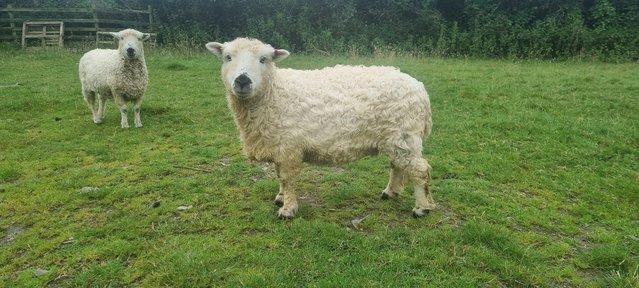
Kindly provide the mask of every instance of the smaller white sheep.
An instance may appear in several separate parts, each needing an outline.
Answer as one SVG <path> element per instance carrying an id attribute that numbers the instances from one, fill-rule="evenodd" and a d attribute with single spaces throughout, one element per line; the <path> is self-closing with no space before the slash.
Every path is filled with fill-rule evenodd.
<path id="1" fill-rule="evenodd" d="M 121 113 L 121 128 L 129 128 L 127 116 L 127 102 L 134 102 L 135 122 L 135 127 L 142 127 L 140 116 L 140 107 L 148 81 L 147 70 L 142 42 L 148 39 L 150 35 L 146 33 L 142 33 L 133 29 L 127 29 L 122 31 L 110 33 L 119 42 L 117 50 L 105 49 L 94 49 L 84 54 L 79 63 L 79 75 L 82 86 L 82 94 L 92 112 L 94 123 L 98 124 L 103 122 L 107 99 L 113 98 Z M 100 101 L 96 104 L 96 97 Z"/>

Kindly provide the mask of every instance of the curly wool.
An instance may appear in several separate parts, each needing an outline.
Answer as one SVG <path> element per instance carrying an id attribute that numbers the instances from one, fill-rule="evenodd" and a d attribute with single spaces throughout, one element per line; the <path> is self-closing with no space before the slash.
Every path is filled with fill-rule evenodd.
<path id="1" fill-rule="evenodd" d="M 144 58 L 129 60 L 123 58 L 118 50 L 104 49 L 95 49 L 88 52 L 80 59 L 79 70 L 80 79 L 83 90 L 92 92 L 111 97 L 114 90 L 126 96 L 127 99 L 137 99 L 143 97 L 148 81 L 148 73 Z"/>
<path id="2" fill-rule="evenodd" d="M 149 38 L 150 34 L 141 32 L 131 29 L 126 29 L 122 31 L 109 33 L 118 40 L 118 50 L 96 49 L 88 52 L 80 59 L 79 68 L 79 74 L 82 85 L 82 93 L 85 100 L 92 112 L 94 123 L 103 123 L 107 99 L 113 98 L 120 111 L 122 128 L 128 128 L 127 102 L 133 102 L 135 127 L 142 127 L 140 115 L 140 107 L 148 81 L 147 70 L 144 56 L 143 41 Z"/>
<path id="3" fill-rule="evenodd" d="M 230 107 L 235 113 L 245 152 L 249 158 L 264 161 L 286 162 L 286 158 L 302 156 L 304 161 L 312 163 L 342 163 L 354 160 L 381 150 L 388 151 L 404 145 L 406 134 L 421 137 L 429 135 L 432 124 L 429 99 L 423 84 L 410 76 L 401 72 L 397 68 L 376 66 L 338 66 L 316 70 L 273 69 L 260 94 L 246 102 L 240 102 L 229 90 L 227 94 Z"/>
<path id="4" fill-rule="evenodd" d="M 422 140 L 430 134 L 432 123 L 429 97 L 422 83 L 393 67 L 371 66 L 338 66 L 315 70 L 278 69 L 274 64 L 290 55 L 288 51 L 274 48 L 255 39 L 239 38 L 227 43 L 210 42 L 205 47 L 224 61 L 221 71 L 229 106 L 234 113 L 245 153 L 251 159 L 275 163 L 281 186 L 274 202 L 282 207 L 278 211 L 279 218 L 293 218 L 298 208 L 294 184 L 303 162 L 325 164 L 334 164 L 352 161 L 364 156 L 381 152 L 389 156 L 391 163 L 391 171 L 387 187 L 382 193 L 382 198 L 396 197 L 402 190 L 406 178 L 414 183 L 415 206 L 413 216 L 422 217 L 437 207 L 430 192 L 430 165 L 422 156 Z"/>

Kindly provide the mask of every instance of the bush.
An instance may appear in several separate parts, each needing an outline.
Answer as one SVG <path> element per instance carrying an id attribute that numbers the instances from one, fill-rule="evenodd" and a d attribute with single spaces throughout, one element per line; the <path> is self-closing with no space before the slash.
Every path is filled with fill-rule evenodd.
<path id="1" fill-rule="evenodd" d="M 156 12 L 160 44 L 178 47 L 202 47 L 207 40 L 226 41 L 239 36 L 255 37 L 277 46 L 298 52 L 302 51 L 328 53 L 374 53 L 381 50 L 397 50 L 414 54 L 450 56 L 542 58 L 586 57 L 607 60 L 639 60 L 639 2 L 631 0 L 610 0 L 558 1 L 550 0 L 528 1 L 492 0 L 239 0 L 217 1 L 213 0 L 135 0 L 126 2 L 131 8 L 152 5 Z M 43 5 L 62 6 L 86 6 L 89 0 L 70 1 L 66 0 L 30 1 L 9 0 L 17 6 Z M 108 0 L 100 4 L 119 7 L 121 2 Z"/>

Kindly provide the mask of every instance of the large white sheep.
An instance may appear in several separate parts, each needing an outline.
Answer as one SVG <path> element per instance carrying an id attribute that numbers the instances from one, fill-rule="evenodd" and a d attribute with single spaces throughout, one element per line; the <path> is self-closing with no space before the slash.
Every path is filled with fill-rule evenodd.
<path id="1" fill-rule="evenodd" d="M 215 42 L 207 43 L 206 48 L 222 59 L 221 75 L 226 89 L 228 104 L 234 115 L 245 153 L 252 160 L 274 162 L 281 185 L 274 202 L 281 207 L 277 214 L 284 219 L 293 217 L 298 207 L 296 194 L 293 185 L 303 163 L 334 164 L 350 161 L 379 152 L 387 154 L 391 162 L 390 180 L 381 198 L 395 197 L 402 190 L 405 174 L 415 185 L 414 194 L 417 201 L 412 215 L 419 217 L 436 208 L 429 189 L 430 175 L 430 166 L 422 156 L 422 139 L 430 133 L 432 124 L 429 98 L 422 83 L 392 67 L 338 66 L 316 70 L 278 69 L 274 63 L 289 56 L 289 51 L 274 48 L 255 39 L 239 38 L 223 44 Z"/>
<path id="2" fill-rule="evenodd" d="M 142 127 L 140 116 L 140 106 L 148 83 L 147 69 L 144 56 L 143 41 L 148 39 L 150 35 L 146 33 L 142 33 L 133 29 L 128 29 L 110 34 L 118 40 L 118 50 L 102 49 L 94 49 L 84 54 L 79 63 L 79 75 L 82 86 L 82 93 L 93 114 L 93 121 L 97 124 L 102 123 L 106 107 L 106 102 L 109 98 L 113 98 L 121 113 L 121 128 L 129 128 L 127 116 L 127 102 L 133 102 L 135 116 L 134 121 L 136 127 Z"/>

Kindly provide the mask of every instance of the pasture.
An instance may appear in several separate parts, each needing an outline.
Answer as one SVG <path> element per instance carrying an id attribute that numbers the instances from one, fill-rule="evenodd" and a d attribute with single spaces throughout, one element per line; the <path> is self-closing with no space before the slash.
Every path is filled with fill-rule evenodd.
<path id="1" fill-rule="evenodd" d="M 295 220 L 278 220 L 272 201 L 279 187 L 272 167 L 246 161 L 219 76 L 220 61 L 208 53 L 178 53 L 161 50 L 146 50 L 150 84 L 142 108 L 143 128 L 120 129 L 118 109 L 109 101 L 105 123 L 96 126 L 81 96 L 77 70 L 80 53 L 51 50 L 33 50 L 26 52 L 0 51 L 0 287 L 130 287 L 193 287 L 216 286 L 342 287 L 595 286 L 637 287 L 639 283 L 639 67 L 636 63 L 616 64 L 577 62 L 448 59 L 402 57 L 335 57 L 293 54 L 278 66 L 310 69 L 339 64 L 392 65 L 424 82 L 430 95 L 434 117 L 433 133 L 424 146 L 424 154 L 433 167 L 433 192 L 440 209 L 421 219 L 412 219 L 413 198 L 410 186 L 398 199 L 383 201 L 378 198 L 388 179 L 389 162 L 384 156 L 371 157 L 340 167 L 306 166 L 298 182 L 301 204 Z"/>

